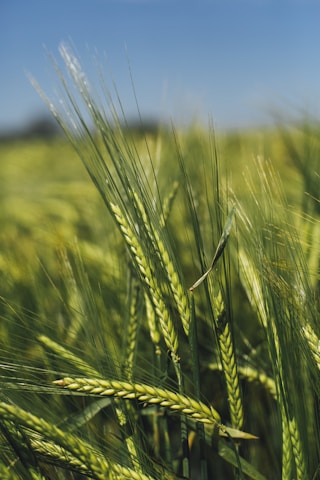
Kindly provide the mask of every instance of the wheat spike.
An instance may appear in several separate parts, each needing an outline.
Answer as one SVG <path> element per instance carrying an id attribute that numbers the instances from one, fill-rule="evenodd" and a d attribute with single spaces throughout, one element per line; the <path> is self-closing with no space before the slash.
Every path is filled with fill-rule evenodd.
<path id="1" fill-rule="evenodd" d="M 56 354 L 61 358 L 67 360 L 70 364 L 74 366 L 81 372 L 86 375 L 95 376 L 100 376 L 99 372 L 92 367 L 72 352 L 68 350 L 64 347 L 58 343 L 52 340 L 48 337 L 44 335 L 37 336 L 37 340 Z"/>
<path id="2" fill-rule="evenodd" d="M 86 363 L 81 359 L 60 345 L 43 335 L 38 337 L 38 340 L 57 354 L 62 358 L 64 358 L 86 375 L 91 375 L 96 377 L 100 376 L 99 372 L 94 369 Z M 137 453 L 134 444 L 133 439 L 128 435 L 125 439 L 129 453 L 130 453 L 132 461 L 137 457 Z M 119 425 L 125 425 L 127 421 L 127 417 L 121 406 L 117 404 L 115 406 L 115 411 L 119 421 Z M 137 461 L 136 463 L 138 468 Z"/>
<path id="3" fill-rule="evenodd" d="M 281 475 L 282 480 L 291 480 L 293 477 L 293 453 L 292 446 L 291 437 L 287 420 L 284 408 L 282 408 L 282 467 L 282 477 Z"/>
<path id="4" fill-rule="evenodd" d="M 0 414 L 4 419 L 19 423 L 25 427 L 41 434 L 45 439 L 49 439 L 69 452 L 80 462 L 86 465 L 89 470 L 93 472 L 94 476 L 98 479 L 104 480 L 109 471 L 123 478 L 138 480 L 151 480 L 151 477 L 135 471 L 129 468 L 112 462 L 106 459 L 102 454 L 94 452 L 91 445 L 69 433 L 63 431 L 45 420 L 34 415 L 14 405 L 8 404 L 4 402 L 0 402 Z"/>
<path id="5" fill-rule="evenodd" d="M 147 294 L 145 294 L 145 299 L 146 313 L 149 330 L 149 333 L 152 341 L 156 349 L 159 345 L 160 341 L 160 333 L 158 328 L 157 327 L 155 314 L 152 303 L 151 302 Z"/>
<path id="6" fill-rule="evenodd" d="M 170 315 L 164 302 L 161 290 L 155 277 L 154 276 L 137 238 L 122 212 L 120 208 L 111 202 L 110 206 L 117 222 L 123 235 L 127 245 L 133 256 L 133 261 L 137 266 L 144 284 L 147 288 L 149 292 L 150 301 L 151 300 L 160 323 L 161 328 L 167 347 L 172 354 L 174 362 L 178 363 L 179 359 L 177 354 L 178 348 L 178 337 L 176 332 Z"/>
<path id="7" fill-rule="evenodd" d="M 224 328 L 218 336 L 221 354 L 221 360 L 226 381 L 228 393 L 228 399 L 230 408 L 231 422 L 234 427 L 240 429 L 242 428 L 244 419 L 242 401 L 237 368 L 230 329 L 228 323 L 226 323 Z"/>
<path id="8" fill-rule="evenodd" d="M 313 330 L 311 326 L 307 323 L 302 327 L 302 331 L 307 341 L 312 355 L 315 361 L 318 368 L 319 370 L 320 368 L 320 341 L 318 337 Z"/>
<path id="9" fill-rule="evenodd" d="M 241 429 L 243 425 L 244 419 L 243 408 L 239 382 L 238 372 L 232 337 L 229 324 L 226 315 L 224 304 L 220 290 L 219 293 L 215 298 L 214 304 L 216 308 L 218 341 L 219 345 L 221 361 L 226 383 L 228 394 L 228 398 L 230 410 L 231 422 L 234 428 Z"/>
<path id="10" fill-rule="evenodd" d="M 186 336 L 189 332 L 190 320 L 190 311 L 188 298 L 184 289 L 180 278 L 168 251 L 163 241 L 160 237 L 159 231 L 152 228 L 151 223 L 144 206 L 136 192 L 134 192 L 133 196 L 138 209 L 141 215 L 144 227 L 155 251 L 165 271 L 168 278 L 168 285 L 173 295 L 182 323 Z"/>
<path id="11" fill-rule="evenodd" d="M 72 391 L 82 392 L 89 395 L 110 396 L 131 400 L 134 399 L 150 404 L 156 404 L 184 414 L 203 423 L 219 425 L 221 420 L 217 411 L 201 402 L 184 395 L 160 388 L 144 384 L 132 383 L 114 380 L 106 380 L 82 378 L 73 378 L 67 377 L 56 381 L 55 380 L 54 384 Z"/>
<path id="12" fill-rule="evenodd" d="M 238 363 L 237 368 L 239 375 L 245 379 L 249 382 L 256 382 L 262 385 L 276 401 L 277 398 L 276 385 L 274 380 L 263 372 L 256 369 L 247 365 L 244 366 Z M 213 363 L 209 364 L 209 369 L 222 371 L 223 369 L 221 364 L 217 363 Z"/>
<path id="13" fill-rule="evenodd" d="M 290 418 L 288 424 L 288 428 L 290 433 L 291 439 L 292 450 L 296 468 L 296 480 L 307 480 L 308 476 L 307 475 L 307 471 L 302 445 L 299 429 L 297 427 L 296 418 Z"/>
<path id="14" fill-rule="evenodd" d="M 133 371 L 135 354 L 137 342 L 138 322 L 138 309 L 139 289 L 139 285 L 133 279 L 132 282 L 129 303 L 129 316 L 127 326 L 127 336 L 126 340 L 125 349 L 124 365 L 126 373 L 129 379 L 131 379 Z"/>
<path id="15" fill-rule="evenodd" d="M 158 250 L 162 260 L 165 269 L 167 274 L 169 287 L 172 293 L 179 313 L 183 328 L 187 336 L 189 335 L 190 322 L 191 314 L 189 300 L 181 280 L 172 260 L 170 258 L 168 251 L 165 246 L 158 233 L 159 232 L 155 232 L 155 237 L 157 242 Z"/>

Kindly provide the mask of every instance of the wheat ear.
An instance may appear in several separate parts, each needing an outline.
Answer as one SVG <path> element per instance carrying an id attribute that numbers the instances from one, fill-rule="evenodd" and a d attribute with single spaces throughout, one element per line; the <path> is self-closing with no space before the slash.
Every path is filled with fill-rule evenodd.
<path id="1" fill-rule="evenodd" d="M 45 335 L 41 335 L 37 337 L 37 340 L 56 354 L 61 358 L 69 362 L 72 366 L 76 367 L 79 371 L 86 375 L 94 376 L 99 377 L 100 373 L 88 364 L 82 359 L 79 358 L 79 357 Z"/>
<path id="2" fill-rule="evenodd" d="M 240 375 L 250 382 L 257 382 L 264 386 L 265 388 L 274 399 L 277 399 L 276 385 L 274 380 L 263 372 L 260 371 L 249 366 L 238 365 L 238 371 Z"/>
<path id="3" fill-rule="evenodd" d="M 171 259 L 169 253 L 160 237 L 158 232 L 155 232 L 155 237 L 157 244 L 158 250 L 160 254 L 168 279 L 168 284 L 171 291 L 177 307 L 184 331 L 187 336 L 189 335 L 191 313 L 189 299 L 186 292 L 173 261 Z"/>
<path id="4" fill-rule="evenodd" d="M 226 380 L 228 395 L 228 399 L 230 408 L 231 422 L 234 427 L 240 429 L 242 428 L 244 419 L 242 400 L 240 390 L 239 380 L 233 345 L 229 324 L 227 323 L 218 335 L 219 340 L 223 369 Z"/>
<path id="5" fill-rule="evenodd" d="M 84 374 L 96 377 L 100 377 L 100 373 L 81 359 L 71 352 L 57 343 L 42 334 L 38 339 L 39 341 L 62 358 L 66 360 Z M 137 450 L 132 436 L 126 436 L 125 441 L 131 460 L 135 465 L 136 470 L 142 471 L 138 461 Z M 115 400 L 115 410 L 119 423 L 120 427 L 125 425 L 128 421 L 128 413 L 123 408 L 123 406 L 118 403 L 119 401 Z M 132 345 L 133 339 L 135 332 L 133 331 L 130 336 L 128 351 L 128 361 L 126 365 L 129 369 L 128 374 L 132 374 L 132 369 L 133 355 L 134 353 Z M 131 305 L 130 312 L 130 318 L 134 314 L 133 310 L 135 306 Z M 134 330 L 134 327 L 128 331 Z M 135 322 L 128 322 L 131 324 Z"/>
<path id="6" fill-rule="evenodd" d="M 320 368 L 320 341 L 318 337 L 313 330 L 311 326 L 307 323 L 306 324 L 306 325 L 302 327 L 302 330 L 304 335 L 306 339 L 311 353 L 318 368 L 319 370 Z"/>
<path id="7" fill-rule="evenodd" d="M 220 428 L 220 415 L 213 407 L 209 407 L 202 402 L 193 399 L 184 395 L 160 388 L 144 384 L 132 383 L 115 380 L 106 380 L 82 378 L 73 378 L 68 377 L 52 382 L 59 386 L 74 392 L 82 392 L 89 395 L 110 396 L 131 400 L 134 399 L 150 404 L 160 405 L 178 413 L 182 413 L 198 421 L 208 424 L 213 424 Z"/>
<path id="8" fill-rule="evenodd" d="M 23 477 L 19 476 L 21 475 L 18 476 L 14 469 L 14 466 L 8 466 L 0 462 L 0 478 L 3 480 L 17 480 Z M 42 475 L 28 469 L 29 477 L 33 480 L 46 480 L 46 478 Z"/>
<path id="9" fill-rule="evenodd" d="M 221 362 L 226 382 L 231 421 L 233 427 L 238 429 L 242 428 L 244 420 L 243 407 L 236 359 L 232 337 L 229 322 L 228 322 L 222 296 L 220 290 L 219 293 L 214 299 L 213 303 L 215 310 L 216 318 L 217 334 L 219 346 Z"/>
<path id="10" fill-rule="evenodd" d="M 156 353 L 159 349 L 159 345 L 161 336 L 160 335 L 159 329 L 157 327 L 155 314 L 152 303 L 151 302 L 147 294 L 145 294 L 145 302 L 147 321 L 148 324 L 150 337 L 154 345 Z"/>
<path id="11" fill-rule="evenodd" d="M 93 473 L 94 478 L 105 480 L 106 476 L 110 473 L 117 477 L 135 480 L 152 480 L 152 477 L 130 468 L 108 460 L 98 452 L 94 451 L 91 445 L 78 437 L 76 438 L 72 434 L 63 431 L 59 428 L 43 419 L 36 416 L 14 405 L 0 402 L 0 416 L 13 422 L 18 422 L 25 427 L 41 434 L 45 438 L 56 443 L 85 465 L 86 468 Z"/>
<path id="12" fill-rule="evenodd" d="M 37 337 L 40 342 L 60 356 L 60 357 L 65 359 L 78 369 L 86 375 L 97 377 L 101 374 L 93 368 L 71 352 L 66 349 L 60 345 L 43 335 Z M 137 458 L 137 452 L 135 447 L 134 442 L 131 436 L 126 436 L 125 440 L 132 462 L 136 463 L 136 468 L 140 468 L 136 460 Z M 128 420 L 127 417 L 127 413 L 123 410 L 122 406 L 116 403 L 115 410 L 117 417 L 119 421 L 119 425 L 122 426 L 126 424 Z"/>
<path id="13" fill-rule="evenodd" d="M 64 280 L 67 288 L 68 301 L 68 305 L 70 309 L 72 316 L 72 321 L 66 335 L 67 336 L 66 341 L 68 344 L 72 343 L 76 340 L 77 336 L 83 325 L 85 317 L 85 311 L 83 303 L 83 299 L 79 290 L 71 263 L 70 262 L 66 251 L 63 247 L 59 251 L 60 258 Z"/>
<path id="14" fill-rule="evenodd" d="M 133 260 L 139 271 L 143 282 L 147 288 L 156 313 L 159 320 L 165 343 L 172 354 L 174 362 L 178 363 L 179 359 L 177 354 L 178 348 L 178 337 L 173 324 L 171 317 L 163 300 L 161 290 L 141 247 L 139 242 L 136 236 L 119 207 L 111 202 L 110 207 L 119 226 L 128 247 L 132 255 Z"/>
<path id="15" fill-rule="evenodd" d="M 1 429 L 2 433 L 6 432 L 5 434 L 7 442 L 9 443 L 12 450 L 13 456 L 9 454 L 5 444 L 1 441 L 2 453 L 6 452 L 5 460 L 0 461 L 0 478 L 4 480 L 17 480 L 18 477 L 21 478 L 19 474 L 16 471 L 15 466 L 16 462 L 23 461 L 22 458 L 17 451 L 15 442 L 19 442 L 19 450 L 23 451 L 25 448 L 29 450 L 36 450 L 33 445 L 32 439 L 33 435 L 39 435 L 32 432 L 29 439 L 27 431 L 22 432 L 20 428 L 13 422 L 1 419 Z M 46 480 L 46 477 L 38 470 L 40 470 L 37 465 L 34 466 L 29 464 L 24 466 L 28 471 L 27 477 L 33 480 Z M 5 461 L 5 465 L 1 462 Z M 6 436 L 8 432 L 9 437 Z"/>
<path id="16" fill-rule="evenodd" d="M 148 217 L 146 210 L 137 193 L 134 192 L 133 195 L 135 203 L 141 215 L 146 232 L 158 257 L 160 262 L 164 269 L 168 280 L 168 285 L 171 291 L 177 307 L 185 333 L 188 336 L 190 324 L 190 312 L 189 301 L 184 288 L 183 287 L 182 282 L 180 278 L 168 251 L 163 241 L 160 237 L 159 231 L 152 229 L 151 223 Z"/>
<path id="17" fill-rule="evenodd" d="M 76 457 L 64 448 L 49 440 L 44 438 L 39 435 L 39 438 L 31 438 L 36 435 L 31 436 L 28 439 L 29 443 L 33 451 L 45 457 L 52 462 L 53 460 L 60 465 L 65 465 L 83 475 L 90 476 L 92 473 L 89 467 Z"/>
<path id="18" fill-rule="evenodd" d="M 131 281 L 129 296 L 129 315 L 127 325 L 127 329 L 125 348 L 125 355 L 123 365 L 125 369 L 126 374 L 129 380 L 131 380 L 133 372 L 134 360 L 137 342 L 138 322 L 138 314 L 139 292 L 139 286 L 137 282 L 132 278 Z"/>
<path id="19" fill-rule="evenodd" d="M 307 480 L 308 476 L 307 475 L 307 470 L 304 456 L 302 447 L 302 443 L 300 434 L 299 430 L 297 426 L 296 420 L 293 416 L 288 422 L 288 428 L 290 433 L 292 449 L 296 468 L 296 480 Z"/>
<path id="20" fill-rule="evenodd" d="M 282 414 L 282 473 L 281 480 L 291 480 L 293 477 L 293 454 L 291 438 L 291 434 L 290 434 L 288 422 L 286 417 L 284 408 L 282 406 L 281 410 Z"/>
<path id="21" fill-rule="evenodd" d="M 167 223 L 168 218 L 171 212 L 173 202 L 175 198 L 178 191 L 179 185 L 180 184 L 176 181 L 172 184 L 172 188 L 168 195 L 165 197 L 163 203 L 162 208 L 162 212 L 160 218 L 160 225 L 163 229 Z"/>
<path id="22" fill-rule="evenodd" d="M 238 364 L 237 368 L 239 375 L 247 381 L 254 383 L 258 383 L 264 387 L 275 400 L 277 400 L 276 384 L 274 380 L 263 372 L 256 369 L 247 365 L 245 366 Z M 218 363 L 211 363 L 208 365 L 211 370 L 217 370 L 222 371 L 222 365 Z"/>
<path id="23" fill-rule="evenodd" d="M 69 433 L 64 431 L 44 420 L 14 405 L 0 402 L 0 414 L 4 419 L 19 423 L 25 427 L 39 433 L 50 440 L 56 443 L 69 452 L 87 467 L 93 473 L 94 477 L 100 480 L 105 480 L 107 474 L 110 472 L 121 478 L 126 478 L 136 480 L 151 480 L 152 477 L 148 476 L 124 466 L 115 463 L 108 460 L 99 453 L 94 452 L 91 445 Z"/>

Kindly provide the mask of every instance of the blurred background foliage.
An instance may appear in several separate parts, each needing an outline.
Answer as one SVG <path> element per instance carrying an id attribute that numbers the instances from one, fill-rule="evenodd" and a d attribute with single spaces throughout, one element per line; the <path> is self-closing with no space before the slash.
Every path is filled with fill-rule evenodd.
<path id="1" fill-rule="evenodd" d="M 57 297 L 63 286 L 63 252 L 73 257 L 76 249 L 80 255 L 93 288 L 101 293 L 106 289 L 126 291 L 126 269 L 125 250 L 107 210 L 71 145 L 53 130 L 43 137 L 41 128 L 28 137 L 22 136 L 3 140 L 0 144 L 0 273 L 2 298 L 15 304 L 17 309 L 24 308 L 37 315 L 58 316 Z M 286 129 L 282 126 L 273 129 L 260 131 L 232 131 L 218 134 L 214 141 L 214 152 L 208 131 L 196 125 L 185 131 L 172 133 L 168 128 L 156 129 L 154 125 L 146 129 L 128 128 L 127 135 L 135 143 L 143 161 L 143 156 L 151 155 L 155 163 L 160 190 L 168 195 L 175 181 L 179 182 L 179 169 L 177 159 L 177 141 L 181 147 L 200 212 L 202 203 L 204 214 L 207 201 L 214 203 L 215 188 L 213 184 L 211 191 L 203 191 L 209 175 L 206 169 L 214 156 L 218 156 L 221 184 L 230 187 L 241 201 L 251 202 L 249 189 L 245 182 L 249 172 L 254 178 L 257 157 L 264 161 L 270 160 L 280 177 L 290 207 L 294 213 L 297 226 L 303 230 L 303 236 L 315 277 L 317 273 L 316 248 L 312 249 L 309 244 L 318 241 L 315 232 L 319 211 L 319 162 L 320 144 L 317 125 L 308 123 Z M 198 274 L 194 271 L 188 228 L 187 208 L 183 203 L 178 187 L 178 196 L 169 219 L 171 230 L 184 271 L 187 286 L 192 284 Z M 244 316 L 243 320 L 236 318 L 239 325 L 248 325 L 250 313 L 237 281 L 233 287 L 234 304 L 242 307 L 238 309 L 237 316 Z M 212 220 L 203 218 L 202 229 L 208 229 L 208 242 L 212 240 Z M 208 258 L 213 246 L 208 243 Z M 101 299 L 111 297 L 103 294 Z M 255 179 L 259 182 L 259 172 Z M 213 232 L 213 238 L 219 234 Z"/>

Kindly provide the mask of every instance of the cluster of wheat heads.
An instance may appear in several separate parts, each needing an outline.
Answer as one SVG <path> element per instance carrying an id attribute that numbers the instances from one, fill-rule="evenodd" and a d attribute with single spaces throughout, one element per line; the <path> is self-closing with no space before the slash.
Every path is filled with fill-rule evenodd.
<path id="1" fill-rule="evenodd" d="M 44 332 L 26 330 L 33 338 L 32 358 L 22 364 L 18 351 L 2 351 L 1 442 L 1 474 L 3 478 L 131 478 L 135 479 L 186 478 L 265 478 L 258 447 L 266 448 L 274 465 L 269 471 L 283 478 L 311 478 L 319 461 L 317 425 L 313 423 L 319 391 L 318 372 L 318 331 L 316 313 L 303 252 L 292 222 L 280 223 L 287 206 L 282 199 L 274 196 L 281 189 L 260 170 L 262 199 L 253 191 L 250 209 L 235 198 L 229 208 L 228 193 L 222 188 L 212 138 L 206 146 L 182 144 L 176 131 L 162 154 L 146 142 L 144 148 L 131 141 L 110 100 L 111 120 L 90 85 L 76 57 L 64 44 L 61 51 L 71 83 L 56 64 L 63 89 L 60 100 L 66 111 L 60 112 L 46 99 L 53 114 L 74 146 L 104 201 L 125 249 L 110 252 L 108 246 L 100 251 L 101 265 L 108 262 L 113 283 L 112 268 L 119 264 L 122 277 L 109 292 L 106 305 L 101 303 L 87 276 L 80 251 L 71 260 L 63 247 L 59 256 L 63 280 L 64 302 L 69 314 L 63 343 L 55 334 L 53 325 Z M 242 313 L 232 309 L 232 291 L 236 269 L 240 272 L 241 285 L 251 305 L 262 346 L 250 344 L 235 323 Z M 256 385 L 267 397 L 265 412 L 261 394 L 249 395 L 251 385 Z M 19 318 L 25 324 L 27 316 L 19 311 Z M 86 110 L 82 111 L 75 87 Z M 261 426 L 260 416 L 265 417 L 265 425 Z M 90 115 L 92 125 L 85 119 Z M 176 158 L 176 171 L 172 166 Z"/>
<path id="2" fill-rule="evenodd" d="M 270 162 L 259 158 L 256 164 L 256 169 L 259 174 L 259 186 L 248 183 L 252 198 L 252 205 L 259 207 L 245 210 L 238 210 L 242 232 L 242 244 L 239 250 L 239 263 L 243 286 L 264 330 L 271 360 L 273 382 L 268 381 L 277 401 L 278 416 L 282 426 L 282 467 L 281 478 L 317 478 L 319 463 L 319 441 L 317 420 L 319 396 L 319 366 L 317 353 L 319 348 L 319 303 L 317 298 L 318 292 L 319 272 L 314 267 L 314 260 L 319 266 L 319 251 L 313 259 L 311 252 L 318 248 L 314 237 L 305 242 L 302 229 L 308 228 L 308 223 L 316 225 L 319 220 L 314 213 L 311 218 L 287 204 L 279 179 Z M 315 178 L 318 173 L 314 170 Z M 248 233 L 251 237 L 248 242 Z"/>

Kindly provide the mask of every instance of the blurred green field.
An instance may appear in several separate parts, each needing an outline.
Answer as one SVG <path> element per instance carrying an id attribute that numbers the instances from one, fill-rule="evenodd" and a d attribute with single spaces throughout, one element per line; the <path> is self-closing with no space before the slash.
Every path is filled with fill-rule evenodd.
<path id="1" fill-rule="evenodd" d="M 62 139 L 40 140 L 3 142 L 0 146 L 1 169 L 0 174 L 1 267 L 3 296 L 19 302 L 19 291 L 28 303 L 22 305 L 33 309 L 37 306 L 32 291 L 32 275 L 44 275 L 44 267 L 53 277 L 57 275 L 57 252 L 61 247 L 70 248 L 77 241 L 89 267 L 94 269 L 95 275 L 102 276 L 110 272 L 108 262 L 110 251 L 117 243 L 114 226 L 100 196 L 71 145 Z M 304 172 L 300 171 L 279 130 L 275 129 L 270 131 L 234 132 L 222 134 L 214 141 L 220 165 L 221 184 L 230 186 L 241 200 L 251 197 L 245 180 L 249 172 L 254 175 L 257 158 L 271 161 L 279 174 L 289 203 L 296 212 L 298 222 L 300 210 L 310 203 L 317 202 L 306 196 Z M 194 183 L 201 193 L 201 178 L 204 173 L 198 170 L 204 167 L 204 162 L 212 156 L 209 132 L 195 127 L 183 133 L 184 154 Z M 148 136 L 147 141 L 152 156 L 157 156 L 162 169 L 158 179 L 161 186 L 173 184 L 179 177 L 178 165 L 175 160 L 176 150 L 172 136 L 168 132 Z M 290 136 L 291 145 L 303 159 L 307 142 L 316 141 L 314 157 L 318 154 L 319 145 L 315 137 L 310 140 L 298 130 Z M 133 139 L 146 157 L 145 139 L 140 135 Z M 179 222 L 178 206 L 173 212 L 172 223 Z M 122 267 L 114 265 L 115 270 Z"/>
<path id="2" fill-rule="evenodd" d="M 2 371 L 3 398 L 50 420 L 56 425 L 71 425 L 77 412 L 91 403 L 84 398 L 51 394 L 43 399 L 41 388 L 47 385 L 47 376 L 54 381 L 54 372 L 68 372 L 77 369 L 43 339 L 48 338 L 72 352 L 99 373 L 110 372 L 110 361 L 123 361 L 131 283 L 131 262 L 120 231 L 72 146 L 61 138 L 1 142 L 0 147 L 0 360 L 14 366 L 12 374 L 8 367 Z M 217 276 L 228 305 L 239 366 L 247 365 L 272 377 L 274 373 L 265 332 L 257 311 L 251 304 L 245 281 L 241 279 L 240 253 L 243 249 L 250 253 L 253 263 L 260 257 L 253 231 L 260 232 L 266 255 L 274 269 L 265 282 L 284 280 L 275 286 L 273 303 L 297 289 L 295 268 L 302 264 L 312 305 L 310 325 L 320 334 L 320 328 L 314 317 L 318 315 L 320 234 L 319 223 L 319 165 L 320 154 L 319 127 L 310 123 L 286 129 L 282 126 L 267 130 L 219 133 L 215 137 L 212 131 L 195 126 L 186 131 L 173 132 L 165 130 L 148 134 L 125 132 L 125 141 L 135 149 L 154 198 L 173 199 L 166 227 L 185 287 L 190 287 L 202 274 L 193 237 L 194 224 L 183 191 L 186 181 L 178 161 L 183 157 L 202 234 L 204 259 L 209 266 L 221 234 L 226 213 L 223 209 L 236 203 L 236 213 L 224 259 L 213 271 L 213 279 Z M 241 445 L 241 453 L 253 467 L 267 478 L 285 478 L 281 465 L 282 445 L 280 416 L 273 397 L 262 383 L 244 379 L 241 383 L 245 416 L 244 430 L 258 436 L 259 440 Z M 206 294 L 200 288 L 195 294 L 198 328 L 201 396 L 218 410 L 225 422 L 230 422 L 230 414 L 212 329 L 209 325 Z M 88 474 L 64 473 L 65 465 L 50 466 L 42 455 L 32 463 L 34 470 L 25 467 L 25 452 L 19 457 L 14 448 L 2 454 L 1 478 L 33 478 L 85 478 Z M 80 435 L 113 455 L 119 446 L 118 433 L 107 415 L 100 412 L 101 418 L 93 421 Z M 135 381 L 147 379 L 155 359 L 147 322 L 141 321 L 135 364 Z M 318 423 L 317 419 L 314 426 L 307 425 L 310 438 L 304 440 L 304 452 L 307 462 L 306 471 L 316 473 L 320 463 L 318 437 L 309 451 Z M 208 478 L 238 478 L 231 461 L 220 462 L 217 453 L 209 453 Z M 192 392 L 193 385 L 190 346 L 186 340 L 181 340 L 179 353 L 185 374 L 186 392 Z M 310 399 L 305 414 L 319 414 L 317 393 L 309 391 Z M 202 478 L 198 471 L 199 446 L 194 448 L 190 478 Z M 18 388 L 26 375 L 26 383 L 41 380 L 38 396 L 33 389 Z M 154 444 L 155 465 L 165 454 L 163 447 Z M 172 478 L 182 475 L 178 460 L 172 463 Z M 252 223 L 250 233 L 245 233 L 243 210 Z M 271 166 L 275 172 L 268 182 L 262 176 Z M 162 368 L 165 372 L 166 345 L 162 345 Z M 294 383 L 293 394 L 298 404 L 296 379 L 289 379 Z M 145 432 L 151 431 L 151 420 L 145 418 Z M 286 312 L 292 307 L 291 300 L 284 298 Z M 17 376 L 15 389 L 9 385 L 13 374 Z M 26 372 L 14 370 L 20 364 L 27 366 Z M 295 259 L 291 245 L 291 240 L 297 247 Z M 145 318 L 144 307 L 140 306 L 139 315 Z M 301 383 L 310 388 L 310 377 Z M 262 478 L 252 470 L 250 478 Z M 33 369 L 45 369 L 36 375 Z M 168 379 L 173 376 L 168 365 Z M 179 334 L 184 338 L 182 328 L 178 327 Z M 176 432 L 171 441 L 177 443 Z M 264 295 L 270 295 L 266 285 Z M 8 437 L 2 431 L 2 441 Z"/>

